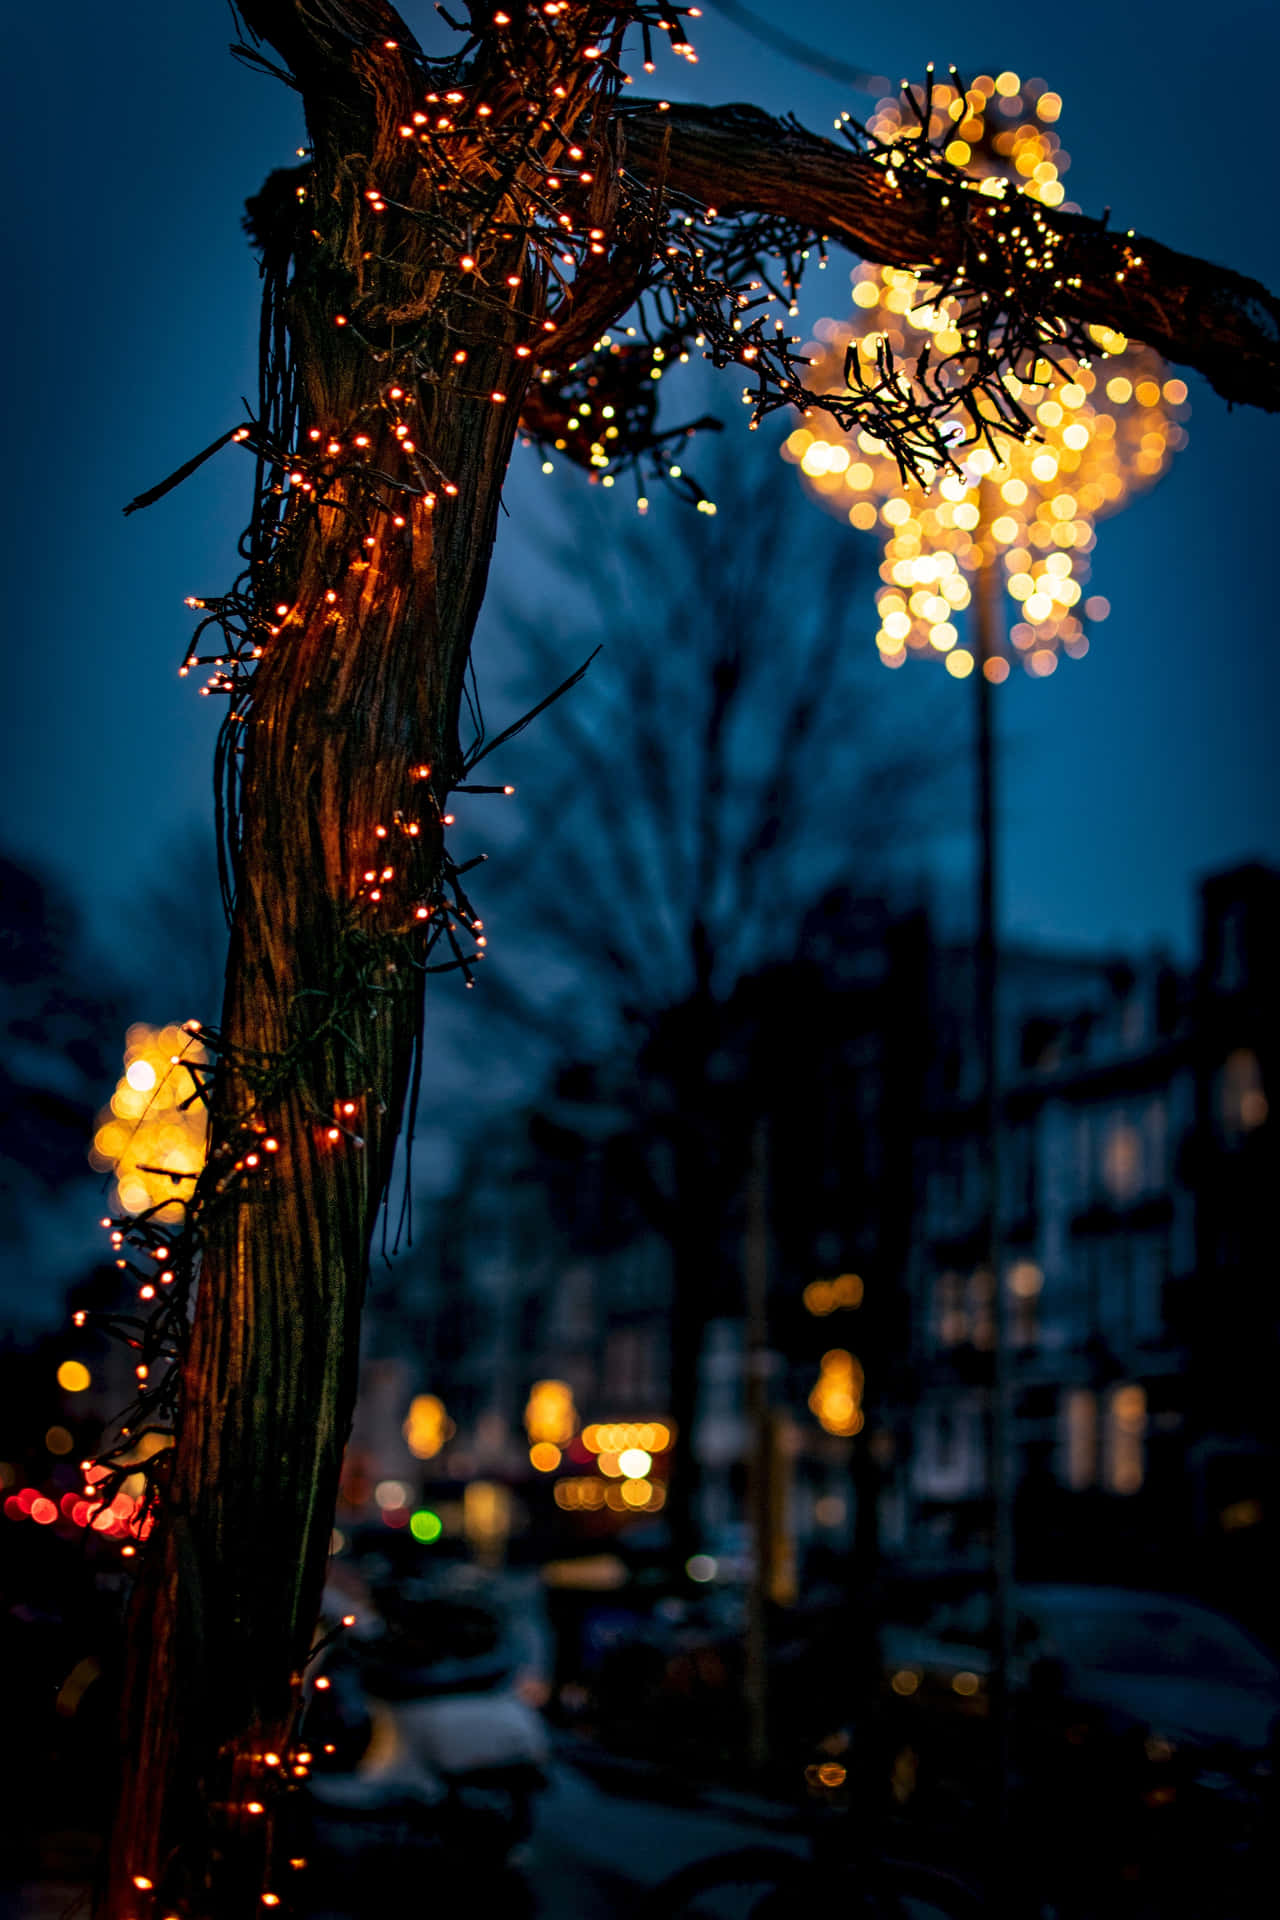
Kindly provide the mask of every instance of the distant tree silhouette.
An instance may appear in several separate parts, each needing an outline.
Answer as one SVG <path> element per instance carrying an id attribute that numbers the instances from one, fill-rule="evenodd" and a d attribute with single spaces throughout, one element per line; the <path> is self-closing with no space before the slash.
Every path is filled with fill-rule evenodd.
<path id="1" fill-rule="evenodd" d="M 707 478 L 718 512 L 662 526 L 662 570 L 653 570 L 653 530 L 634 522 L 620 530 L 584 505 L 549 556 L 576 585 L 570 616 L 561 605 L 554 644 L 538 603 L 508 610 L 503 626 L 541 684 L 552 684 L 598 635 L 605 646 L 580 694 L 551 708 L 537 735 L 538 779 L 522 784 L 525 836 L 497 860 L 489 890 L 502 932 L 485 980 L 485 1015 L 498 1020 L 504 1047 L 556 1065 L 557 1081 L 542 1133 L 545 1146 L 590 1160 L 631 1219 L 637 1215 L 668 1245 L 673 1269 L 669 1411 L 682 1436 L 666 1508 L 677 1565 L 695 1550 L 693 1426 L 699 1355 L 708 1317 L 741 1306 L 728 1273 L 755 1122 L 776 1100 L 778 1016 L 761 976 L 795 961 L 806 917 L 821 894 L 840 881 L 898 889 L 940 817 L 956 761 L 941 687 L 921 688 L 913 720 L 895 730 L 876 694 L 888 688 L 871 650 L 850 630 L 859 577 L 855 540 L 833 540 L 797 495 L 781 495 L 767 464 L 743 471 L 726 450 Z"/>

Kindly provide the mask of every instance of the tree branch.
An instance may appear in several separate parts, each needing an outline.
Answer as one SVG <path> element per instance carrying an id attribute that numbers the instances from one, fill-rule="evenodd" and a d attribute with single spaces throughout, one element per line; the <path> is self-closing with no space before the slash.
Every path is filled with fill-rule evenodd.
<path id="1" fill-rule="evenodd" d="M 885 165 L 746 104 L 715 108 L 636 102 L 618 115 L 625 133 L 625 165 L 641 179 L 727 215 L 756 212 L 787 217 L 841 242 L 865 259 L 952 275 L 961 265 L 967 231 L 998 230 L 1007 203 L 983 196 L 950 194 L 948 206 L 909 175 L 893 183 Z M 1225 400 L 1280 412 L 1280 301 L 1257 281 L 1143 238 L 1109 233 L 1093 219 L 1045 209 L 1044 225 L 1062 244 L 1061 316 L 1114 328 L 1201 372 Z M 993 245 L 986 278 L 994 295 L 1004 287 L 998 248 Z M 969 278 L 981 285 L 982 273 L 969 250 L 965 263 Z"/>
<path id="2" fill-rule="evenodd" d="M 361 56 L 381 46 L 385 50 L 417 50 L 417 42 L 395 7 L 382 0 L 236 0 L 237 9 L 251 35 L 271 43 L 287 62 L 296 79 L 307 86 L 338 84 L 360 64 Z M 396 48 L 387 48 L 387 41 L 395 41 Z"/>

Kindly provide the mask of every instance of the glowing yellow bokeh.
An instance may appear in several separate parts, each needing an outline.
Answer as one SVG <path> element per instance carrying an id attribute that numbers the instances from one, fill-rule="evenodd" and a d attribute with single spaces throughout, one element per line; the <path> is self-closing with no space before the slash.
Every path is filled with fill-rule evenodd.
<path id="1" fill-rule="evenodd" d="M 993 429 L 996 448 L 963 445 L 964 424 L 957 417 L 957 472 L 934 469 L 923 486 L 906 480 L 884 445 L 862 429 L 846 434 L 829 415 L 812 410 L 789 436 L 783 449 L 816 499 L 860 531 L 885 528 L 875 643 L 884 665 L 897 668 L 909 657 L 941 659 L 956 679 L 973 673 L 974 655 L 958 643 L 954 617 L 970 607 L 972 577 L 984 566 L 1000 566 L 1021 615 L 1008 636 L 1007 656 L 1038 678 L 1054 671 L 1060 653 L 1079 658 L 1089 650 L 1083 619 L 1104 619 L 1108 606 L 1099 596 L 1084 601 L 1096 521 L 1159 478 L 1188 437 L 1181 425 L 1188 391 L 1155 354 L 1108 327 L 1094 326 L 1097 363 L 1056 369 L 1042 360 L 1026 379 L 1005 375 L 1007 395 L 1033 422 L 1034 440 Z M 1049 206 L 1062 205 L 1069 158 L 1050 126 L 1061 114 L 1061 97 L 1010 72 L 979 76 L 962 97 L 947 85 L 934 86 L 931 136 L 956 129 L 947 155 L 985 189 L 1020 194 Z M 814 390 L 846 392 L 846 356 L 853 353 L 872 379 L 881 345 L 890 347 L 901 378 L 910 379 L 923 341 L 931 346 L 931 377 L 944 380 L 947 358 L 963 352 L 960 305 L 910 269 L 863 264 L 854 270 L 851 316 L 820 321 L 807 348 Z M 886 142 L 918 137 L 919 129 L 902 100 L 881 100 L 868 126 Z M 987 661 L 986 677 L 996 682 L 1008 676 L 1007 659 Z"/>
<path id="2" fill-rule="evenodd" d="M 841 1308 L 855 1308 L 861 1305 L 865 1292 L 863 1279 L 855 1273 L 846 1273 L 831 1281 L 813 1281 L 805 1287 L 802 1297 L 806 1310 L 816 1316 L 823 1317 Z"/>
<path id="3" fill-rule="evenodd" d="M 206 1064 L 209 1056 L 190 1031 L 174 1024 L 157 1029 L 138 1022 L 127 1030 L 123 1072 L 107 1109 L 99 1113 L 89 1159 L 98 1171 L 115 1171 L 115 1197 L 121 1211 L 137 1215 L 154 1210 L 154 1217 L 165 1223 L 178 1223 L 205 1158 L 206 1112 L 193 1070 Z"/>
<path id="4" fill-rule="evenodd" d="M 584 1428 L 581 1437 L 584 1446 L 592 1453 L 617 1455 L 631 1448 L 639 1448 L 650 1454 L 660 1453 L 668 1449 L 673 1441 L 669 1426 L 660 1422 L 616 1422 L 601 1424 L 593 1423 Z"/>
<path id="5" fill-rule="evenodd" d="M 58 1384 L 65 1392 L 77 1393 L 87 1390 L 91 1384 L 92 1377 L 88 1368 L 77 1360 L 67 1360 L 59 1365 L 56 1376 Z"/>
<path id="6" fill-rule="evenodd" d="M 434 1394 L 418 1394 L 412 1400 L 402 1430 L 410 1452 L 418 1459 L 432 1459 L 439 1453 L 456 1431 L 454 1423 L 449 1417 L 442 1401 Z"/>
<path id="7" fill-rule="evenodd" d="M 556 1503 L 562 1510 L 595 1512 L 605 1509 L 620 1513 L 642 1510 L 654 1514 L 665 1505 L 665 1489 L 661 1483 L 643 1479 L 606 1482 L 595 1476 L 579 1476 L 560 1480 L 555 1484 L 554 1497 Z"/>
<path id="8" fill-rule="evenodd" d="M 546 1379 L 535 1382 L 531 1388 L 524 1416 L 527 1435 L 531 1443 L 545 1442 L 559 1448 L 567 1445 L 577 1430 L 578 1418 L 570 1386 L 561 1380 Z"/>
<path id="9" fill-rule="evenodd" d="M 860 1362 L 848 1350 L 834 1349 L 823 1355 L 818 1380 L 810 1394 L 808 1404 L 826 1432 L 848 1438 L 860 1432 L 865 1418 L 861 1406 L 864 1375 Z"/>

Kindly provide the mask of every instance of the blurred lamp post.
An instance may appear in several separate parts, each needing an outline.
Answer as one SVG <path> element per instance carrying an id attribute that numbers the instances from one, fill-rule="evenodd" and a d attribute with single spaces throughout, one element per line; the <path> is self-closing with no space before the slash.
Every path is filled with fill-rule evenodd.
<path id="1" fill-rule="evenodd" d="M 1021 615 L 1007 635 L 998 629 L 993 578 L 984 666 L 989 683 L 1000 684 L 1018 660 L 1034 678 L 1053 674 L 1062 655 L 1079 660 L 1089 649 L 1085 623 L 1106 618 L 1107 601 L 1085 595 L 1096 523 L 1159 478 L 1185 440 L 1186 388 L 1155 355 L 1105 327 L 1094 327 L 1099 364 L 1058 369 L 1043 361 L 1004 381 L 1010 400 L 1030 421 L 1035 438 L 1017 440 L 993 422 L 988 444 L 964 445 L 965 422 L 957 420 L 957 465 L 926 488 L 905 480 L 881 444 L 863 431 L 846 437 L 827 414 L 809 414 L 785 441 L 784 456 L 798 465 L 811 494 L 858 530 L 884 529 L 876 644 L 885 665 L 897 669 L 911 657 L 942 659 L 955 678 L 969 677 L 983 648 L 980 629 L 971 648 L 960 645 L 955 616 L 973 607 L 982 623 L 982 576 L 1001 576 Z M 1062 102 L 1039 84 L 1005 72 L 994 81 L 982 74 L 961 99 L 946 85 L 934 87 L 934 133 L 943 119 L 958 125 L 947 154 L 1001 198 L 1015 190 L 1056 207 L 1068 161 L 1053 130 Z M 871 372 L 887 347 L 903 377 L 927 347 L 930 380 L 946 387 L 948 358 L 961 352 L 963 316 L 916 272 L 861 264 L 852 272 L 852 314 L 818 322 L 810 348 L 813 386 L 845 387 L 846 355 L 855 353 Z M 882 138 L 910 137 L 914 124 L 902 105 L 884 100 L 869 125 Z"/>
<path id="2" fill-rule="evenodd" d="M 1044 358 L 1005 379 L 1010 405 L 1034 431 L 1020 440 L 993 420 L 976 440 L 972 421 L 956 418 L 955 468 L 931 473 L 926 487 L 907 480 L 881 443 L 863 431 L 845 435 L 828 415 L 808 414 L 783 447 L 817 500 L 861 531 L 884 527 L 876 645 L 886 667 L 899 668 L 910 658 L 942 660 L 951 676 L 975 681 L 978 863 L 974 968 L 974 1013 L 981 1086 L 983 1264 L 991 1277 L 994 1346 L 990 1451 L 995 1647 L 992 1703 L 1000 1816 L 1007 1812 L 1009 1722 L 1007 1695 L 1013 1570 L 1013 1474 L 1009 1320 L 1001 1246 L 995 725 L 991 693 L 1019 662 L 1032 677 L 1048 678 L 1063 657 L 1080 660 L 1090 648 L 1086 624 L 1107 617 L 1107 601 L 1085 595 L 1097 521 L 1159 478 L 1185 440 L 1186 388 L 1155 354 L 1105 327 L 1092 327 L 1098 364 L 1054 365 Z M 1006 73 L 978 76 L 969 88 L 934 87 L 930 136 L 954 132 L 945 152 L 998 199 L 1017 191 L 1050 207 L 1063 205 L 1068 158 L 1055 131 L 1062 100 L 1041 83 Z M 948 360 L 962 351 L 964 316 L 939 288 L 912 271 L 863 263 L 852 271 L 852 314 L 818 322 L 810 349 L 814 387 L 844 388 L 851 360 L 873 377 L 889 355 L 903 380 L 915 369 L 945 387 Z M 904 101 L 882 100 L 868 125 L 884 139 L 919 137 L 919 118 Z M 1021 615 L 1008 629 L 1001 617 L 1000 581 Z"/>

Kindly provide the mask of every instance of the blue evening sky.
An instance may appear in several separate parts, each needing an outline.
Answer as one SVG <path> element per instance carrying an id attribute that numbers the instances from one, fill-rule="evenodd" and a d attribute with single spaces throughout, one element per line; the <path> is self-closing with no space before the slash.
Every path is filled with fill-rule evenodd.
<path id="1" fill-rule="evenodd" d="M 121 932 L 131 891 L 159 881 L 177 829 L 209 814 L 209 766 L 217 713 L 174 673 L 189 629 L 182 598 L 229 580 L 250 476 L 247 457 L 230 449 L 163 503 L 126 522 L 120 506 L 235 422 L 254 383 L 257 276 L 239 227 L 242 203 L 272 167 L 291 164 L 300 133 L 291 95 L 229 59 L 230 16 L 219 0 L 136 0 L 110 8 L 75 0 L 52 21 L 28 6 L 7 27 L 8 241 L 7 620 L 10 667 L 2 835 L 14 852 L 67 874 L 101 933 Z M 1192 375 L 1190 443 L 1160 487 L 1101 528 L 1092 584 L 1114 607 L 1088 658 L 1039 683 L 1016 676 L 999 698 L 1009 738 L 1003 916 L 1008 932 L 1077 944 L 1166 942 L 1190 950 L 1194 877 L 1242 857 L 1280 858 L 1274 562 L 1276 419 L 1226 407 Z M 793 0 L 778 23 L 848 62 L 898 79 L 937 64 L 1043 76 L 1065 99 L 1059 130 L 1072 157 L 1068 193 L 1089 212 L 1111 204 L 1114 222 L 1280 284 L 1272 121 L 1280 26 L 1268 4 L 1016 4 L 849 7 L 832 0 Z M 654 90 L 711 102 L 749 99 L 823 129 L 842 106 L 866 113 L 869 100 L 761 48 L 709 10 L 694 32 L 700 65 L 663 60 Z M 530 565 L 522 506 L 550 489 L 527 454 L 516 459 L 494 581 Z M 868 551 L 865 605 L 850 607 L 850 644 L 871 647 L 874 552 Z M 814 281 L 834 309 L 848 301 L 845 261 Z M 910 701 L 918 667 L 882 676 L 886 700 Z M 730 378 L 722 410 L 731 419 L 738 400 Z"/>

